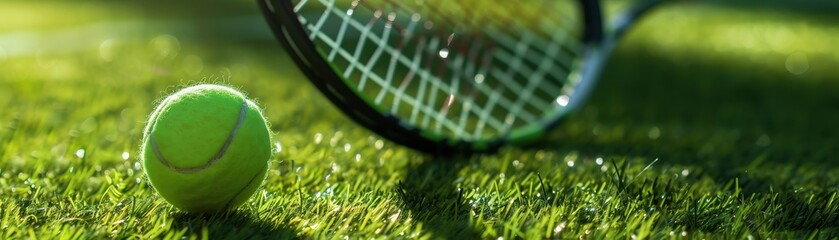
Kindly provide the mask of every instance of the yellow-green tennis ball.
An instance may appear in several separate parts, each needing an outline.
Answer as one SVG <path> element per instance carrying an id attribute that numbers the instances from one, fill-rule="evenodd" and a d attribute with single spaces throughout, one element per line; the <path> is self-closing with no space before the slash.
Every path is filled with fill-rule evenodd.
<path id="1" fill-rule="evenodd" d="M 152 113 L 144 131 L 142 154 L 144 169 L 154 189 L 165 199 L 177 208 L 188 212 L 207 213 L 233 209 L 247 200 L 257 189 L 264 179 L 272 152 L 268 126 L 258 106 L 239 92 L 228 87 L 213 85 L 196 85 L 181 90 L 165 98 Z"/>

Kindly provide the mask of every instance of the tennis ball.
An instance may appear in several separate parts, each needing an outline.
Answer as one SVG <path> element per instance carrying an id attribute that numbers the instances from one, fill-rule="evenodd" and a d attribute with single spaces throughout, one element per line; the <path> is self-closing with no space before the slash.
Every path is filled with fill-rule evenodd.
<path id="1" fill-rule="evenodd" d="M 259 107 L 236 90 L 223 86 L 205 84 L 185 88 L 165 98 L 152 113 L 145 128 L 141 155 L 145 172 L 153 188 L 167 201 L 177 208 L 187 212 L 209 213 L 232 209 L 242 204 L 256 191 L 265 177 L 272 152 L 268 127 Z"/>

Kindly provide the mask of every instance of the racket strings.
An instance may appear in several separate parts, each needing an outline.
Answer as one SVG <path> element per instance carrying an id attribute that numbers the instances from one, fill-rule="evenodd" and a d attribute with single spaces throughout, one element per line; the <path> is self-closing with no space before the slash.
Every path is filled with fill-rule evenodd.
<path id="1" fill-rule="evenodd" d="M 554 51 L 558 45 L 570 45 L 566 50 L 577 56 L 581 47 L 578 41 L 567 41 L 574 39 L 569 38 L 567 32 L 571 32 L 576 27 L 571 24 L 562 24 L 558 26 L 554 23 L 578 23 L 573 19 L 569 18 L 569 14 L 546 14 L 535 9 L 551 9 L 550 1 L 522 1 L 538 4 L 538 7 L 520 7 L 524 4 L 506 4 L 502 7 L 481 8 L 492 12 L 488 14 L 471 14 L 478 11 L 468 10 L 465 6 L 483 6 L 485 1 L 446 1 L 447 5 L 443 7 L 432 4 L 423 4 L 419 6 L 426 6 L 427 10 L 443 16 L 447 23 L 457 25 L 451 16 L 453 12 L 462 12 L 468 16 L 462 19 L 473 20 L 468 22 L 472 27 L 466 29 L 484 29 L 489 28 L 487 32 L 500 40 L 505 40 L 506 46 L 511 49 L 515 48 L 515 55 L 509 56 L 499 56 L 505 52 L 498 51 L 499 55 L 494 55 L 502 62 L 509 59 L 520 60 L 515 56 L 525 56 L 530 63 L 541 67 L 548 63 L 554 63 L 546 60 L 557 60 L 556 64 L 550 65 L 565 68 L 558 71 L 548 71 L 556 80 L 566 77 L 574 60 L 571 54 Z M 534 35 L 533 31 L 520 31 L 524 38 L 518 39 L 509 39 L 510 34 L 499 31 L 496 27 L 513 25 L 514 28 L 524 29 L 535 28 L 522 23 L 535 22 L 546 32 L 553 32 L 551 39 L 544 39 Z M 525 66 L 520 68 L 521 64 L 517 64 L 508 69 L 505 75 L 510 78 L 514 77 L 511 71 L 516 71 L 516 73 L 524 77 L 528 77 L 532 70 Z M 542 87 L 547 93 L 555 93 L 560 91 L 556 86 L 546 82 Z M 529 54 L 520 51 L 529 49 L 540 51 L 547 51 L 549 56 Z M 543 29 L 549 25 L 537 18 L 551 18 L 551 29 Z M 519 18 L 528 18 L 523 21 L 513 21 L 499 22 L 498 19 L 516 19 Z M 518 92 L 523 87 L 514 85 L 510 88 Z M 514 14 L 517 16 L 495 17 L 486 17 L 480 18 L 480 16 L 500 16 Z M 535 42 L 530 46 L 520 44 L 531 40 Z M 393 0 L 385 0 L 388 2 L 406 8 Z M 479 24 L 493 23 L 488 26 L 480 26 Z M 496 2 L 495 5 L 509 2 Z M 543 101 L 541 107 L 546 107 Z M 541 45 L 546 47 L 540 49 Z"/>
<path id="2" fill-rule="evenodd" d="M 400 92 L 393 92 L 391 88 L 381 88 L 390 91 L 411 105 L 415 111 L 412 112 L 411 123 L 415 123 L 419 109 L 425 114 L 420 126 L 424 128 L 428 128 L 430 124 L 430 120 L 433 115 L 439 126 L 445 125 L 450 129 L 463 129 L 448 122 L 439 120 L 444 116 L 441 112 L 431 108 L 434 104 L 423 104 L 416 99 L 405 95 Z M 422 79 L 419 93 L 420 99 L 424 96 L 429 82 L 436 91 L 432 91 L 430 99 L 433 101 L 437 93 L 441 88 L 452 89 L 451 87 L 438 80 L 430 80 L 433 76 L 427 71 L 422 71 L 420 75 Z M 344 77 L 348 77 L 353 69 L 358 69 L 366 74 L 365 77 L 369 77 L 380 85 L 391 85 L 385 79 L 374 72 L 369 65 L 360 64 L 354 60 L 350 65 L 348 69 L 344 71 Z M 307 25 L 310 31 L 320 40 L 330 46 L 340 45 L 318 30 L 322 24 L 314 24 L 312 25 Z M 362 40 L 356 48 L 356 54 L 352 55 L 344 49 L 337 47 L 332 48 L 346 59 L 351 60 L 361 59 L 358 53 L 362 52 L 365 46 Z M 376 35 L 371 35 L 365 30 L 361 36 L 368 37 L 374 42 L 381 43 L 385 41 Z M 438 38 L 432 38 L 431 48 L 436 48 L 439 43 Z M 503 124 L 496 121 L 489 121 L 497 128 L 504 128 Z M 363 77 L 359 85 L 359 89 L 364 89 L 366 78 Z M 358 28 L 361 24 L 357 22 L 345 22 Z M 431 61 L 426 61 L 423 67 L 427 69 L 431 67 Z M 377 48 L 380 50 L 395 51 L 384 46 L 384 48 Z M 412 65 L 416 66 L 419 61 L 415 61 Z M 398 59 L 404 63 L 406 59 Z M 489 93 L 489 89 L 482 89 Z M 328 59 L 333 62 L 336 59 Z M 321 16 L 320 20 L 326 19 Z M 445 91 L 451 92 L 450 89 Z M 399 49 L 396 49 L 397 54 Z M 440 72 L 435 73 L 440 75 Z"/>
<path id="3" fill-rule="evenodd" d="M 524 12 L 523 21 L 509 21 L 506 28 L 500 23 L 513 16 L 497 17 L 507 13 L 488 13 L 484 15 L 462 8 L 431 4 L 430 0 L 410 6 L 394 0 L 365 1 L 302 0 L 296 2 L 295 9 L 299 19 L 322 54 L 343 78 L 368 100 L 411 125 L 467 140 L 492 138 L 509 133 L 510 129 L 530 124 L 539 124 L 545 113 L 564 106 L 559 100 L 573 93 L 574 83 L 568 80 L 583 45 L 578 41 L 581 28 L 578 18 L 569 14 L 541 14 L 544 18 L 534 19 L 538 12 L 536 7 Z"/>

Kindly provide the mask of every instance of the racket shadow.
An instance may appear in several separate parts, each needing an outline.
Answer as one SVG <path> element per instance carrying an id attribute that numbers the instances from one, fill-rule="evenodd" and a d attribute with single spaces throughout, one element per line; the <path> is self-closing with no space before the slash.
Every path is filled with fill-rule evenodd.
<path id="1" fill-rule="evenodd" d="M 433 234 L 435 238 L 450 239 L 477 239 L 481 238 L 480 230 L 470 224 L 470 208 L 465 199 L 463 190 L 458 187 L 456 182 L 459 178 L 458 174 L 468 163 L 459 159 L 445 159 L 434 158 L 425 160 L 418 166 L 412 166 L 404 180 L 395 187 L 400 204 L 403 211 L 411 214 L 412 218 L 422 223 L 425 228 Z"/>

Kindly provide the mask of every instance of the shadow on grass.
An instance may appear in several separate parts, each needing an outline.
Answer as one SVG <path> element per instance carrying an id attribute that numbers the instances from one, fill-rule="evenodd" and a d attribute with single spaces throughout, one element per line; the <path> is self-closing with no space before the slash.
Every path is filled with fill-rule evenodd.
<path id="1" fill-rule="evenodd" d="M 395 190 L 401 202 L 400 207 L 406 212 L 410 213 L 413 219 L 423 223 L 424 227 L 435 235 L 434 238 L 451 239 L 477 239 L 481 237 L 480 231 L 470 224 L 470 207 L 465 201 L 463 192 L 457 185 L 458 173 L 467 163 L 461 159 L 426 159 L 418 166 L 412 166 L 404 181 L 399 183 Z"/>
<path id="2" fill-rule="evenodd" d="M 815 71 L 800 75 L 789 74 L 783 67 L 783 62 L 774 66 L 763 62 L 751 62 L 723 54 L 712 55 L 658 53 L 653 45 L 635 44 L 622 47 L 611 60 L 589 102 L 576 114 L 571 116 L 543 141 L 528 148 L 576 151 L 604 155 L 610 154 L 659 158 L 664 162 L 698 166 L 719 171 L 709 172 L 719 178 L 729 178 L 756 160 L 779 164 L 808 164 L 825 169 L 833 169 L 830 159 L 839 154 L 839 128 L 834 127 L 839 120 L 839 86 L 839 71 Z"/>
<path id="3" fill-rule="evenodd" d="M 771 65 L 728 58 L 723 55 L 700 56 L 693 54 L 678 56 L 660 54 L 643 46 L 624 48 L 613 57 L 589 103 L 575 115 L 571 116 L 544 140 L 525 149 L 576 152 L 589 156 L 624 156 L 631 158 L 660 159 L 656 165 L 685 166 L 693 169 L 689 178 L 696 179 L 707 177 L 715 180 L 727 202 L 715 204 L 713 209 L 691 208 L 682 223 L 689 229 L 717 231 L 725 226 L 720 216 L 756 215 L 746 219 L 758 219 L 774 230 L 791 231 L 834 231 L 839 221 L 839 210 L 833 202 L 836 181 L 826 175 L 836 173 L 834 157 L 839 154 L 839 128 L 834 127 L 839 120 L 839 85 L 839 71 L 815 71 L 802 75 L 786 73 L 781 64 Z M 631 198 L 646 199 L 677 191 L 678 187 L 668 188 L 637 184 L 629 190 Z M 686 198 L 672 205 L 692 204 L 700 199 Z"/>
<path id="4" fill-rule="evenodd" d="M 782 0 L 710 0 L 711 3 L 723 5 L 730 8 L 737 8 L 749 11 L 764 9 L 768 9 L 789 12 L 796 12 L 810 14 L 816 13 L 831 17 L 836 17 L 835 13 L 839 8 L 839 2 L 828 0 L 814 0 L 793 2 Z"/>
<path id="5" fill-rule="evenodd" d="M 203 236 L 206 234 L 209 239 L 289 239 L 293 238 L 297 235 L 297 231 L 283 223 L 274 223 L 267 221 L 260 220 L 257 216 L 239 211 L 206 215 L 198 214 L 192 214 L 181 212 L 174 213 L 172 216 L 174 220 L 172 224 L 172 229 L 186 229 L 186 235 L 192 235 Z"/>

